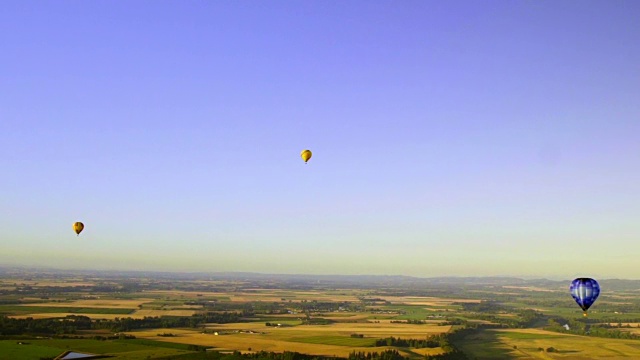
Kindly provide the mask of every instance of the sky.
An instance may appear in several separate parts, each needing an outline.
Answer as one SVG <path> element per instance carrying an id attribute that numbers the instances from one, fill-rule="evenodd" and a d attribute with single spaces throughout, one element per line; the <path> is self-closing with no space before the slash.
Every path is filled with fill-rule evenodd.
<path id="1" fill-rule="evenodd" d="M 568 279 L 579 276 L 640 279 L 640 26 L 639 1 L 275 1 L 81 1 L 47 2 L 12 0 L 3 2 L 0 14 L 0 266 L 47 266 L 64 269 L 92 269 L 329 274 L 376 274 L 424 276 L 530 276 Z M 77 237 L 70 225 L 82 220 L 86 229 Z M 304 148 L 314 153 L 307 165 L 299 156 Z"/>

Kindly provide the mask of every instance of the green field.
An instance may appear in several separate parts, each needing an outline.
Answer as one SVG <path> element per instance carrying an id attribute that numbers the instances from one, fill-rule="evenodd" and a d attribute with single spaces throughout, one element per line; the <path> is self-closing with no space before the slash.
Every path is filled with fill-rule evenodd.
<path id="1" fill-rule="evenodd" d="M 489 330 L 483 331 L 479 334 L 470 336 L 457 344 L 465 353 L 472 354 L 475 359 L 541 358 L 570 358 L 574 359 L 615 357 L 640 358 L 640 345 L 639 341 L 602 338 L 582 336 L 555 334 L 539 330 L 521 331 L 515 330 L 511 331 L 503 330 L 497 331 Z M 553 348 L 554 352 L 547 352 L 548 348 Z"/>
<path id="2" fill-rule="evenodd" d="M 529 339 L 546 339 L 561 338 L 565 336 L 561 335 L 544 334 L 536 333 L 531 333 L 511 332 L 501 332 L 499 336 L 505 337 L 511 339 L 518 339 L 522 340 Z"/>
<path id="3" fill-rule="evenodd" d="M 123 359 L 134 360 L 152 358 L 158 357 L 191 353 L 193 351 L 187 351 L 188 345 L 167 343 L 143 340 L 123 340 L 105 341 L 82 339 L 51 339 L 47 340 L 22 340 L 23 345 L 18 344 L 19 341 L 13 340 L 0 340 L 0 359 L 23 360 L 29 360 L 54 357 L 68 350 L 98 354 L 113 355 L 113 359 Z"/>
<path id="4" fill-rule="evenodd" d="M 355 338 L 343 336 L 314 336 L 299 338 L 292 338 L 288 341 L 307 343 L 315 344 L 336 345 L 344 346 L 361 347 L 375 346 L 375 339 L 371 338 Z"/>
<path id="5" fill-rule="evenodd" d="M 152 340 L 146 339 L 129 339 L 125 340 L 116 340 L 113 342 L 119 343 L 130 344 L 134 344 L 147 346 L 165 348 L 169 348 L 181 350 L 188 350 L 191 345 L 187 344 L 169 342 Z"/>
<path id="6" fill-rule="evenodd" d="M 141 350 L 145 349 L 145 345 L 140 345 L 132 342 L 112 340 L 110 341 L 105 341 L 86 339 L 49 339 L 45 340 L 37 340 L 32 342 L 45 346 L 54 347 L 72 350 L 92 352 L 95 353 L 115 353 Z"/>
<path id="7" fill-rule="evenodd" d="M 404 311 L 406 314 L 399 315 L 392 317 L 392 319 L 399 320 L 426 320 L 428 315 L 433 315 L 436 313 L 433 311 L 427 310 L 426 306 L 418 305 L 391 305 L 380 307 L 384 310 L 396 310 Z"/>
<path id="8" fill-rule="evenodd" d="M 47 346 L 39 345 L 39 342 L 35 341 L 23 341 L 29 345 L 19 345 L 17 340 L 4 340 L 0 342 L 0 359 L 30 360 L 44 358 L 51 358 L 61 354 L 65 349 Z"/>

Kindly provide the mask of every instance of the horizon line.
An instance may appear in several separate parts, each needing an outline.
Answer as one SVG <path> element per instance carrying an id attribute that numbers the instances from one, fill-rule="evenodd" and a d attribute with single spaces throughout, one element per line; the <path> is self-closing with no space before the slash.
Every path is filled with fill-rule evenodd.
<path id="1" fill-rule="evenodd" d="M 328 273 L 323 274 L 301 273 L 273 273 L 261 272 L 239 271 L 188 271 L 168 270 L 164 271 L 160 270 L 108 269 L 86 268 L 66 268 L 46 266 L 10 265 L 4 265 L 0 264 L 0 270 L 9 270 L 13 269 L 38 271 L 77 272 L 87 271 L 91 272 L 124 273 L 145 273 L 185 275 L 248 275 L 271 276 L 295 276 L 318 277 L 376 277 L 380 278 L 389 277 L 398 277 L 418 279 L 514 279 L 528 281 L 540 280 L 555 281 L 571 281 L 571 278 L 526 276 L 518 275 L 450 275 L 428 276 L 422 276 L 395 274 L 350 274 Z M 598 281 L 620 280 L 629 281 L 640 281 L 640 279 L 612 277 L 598 279 Z"/>

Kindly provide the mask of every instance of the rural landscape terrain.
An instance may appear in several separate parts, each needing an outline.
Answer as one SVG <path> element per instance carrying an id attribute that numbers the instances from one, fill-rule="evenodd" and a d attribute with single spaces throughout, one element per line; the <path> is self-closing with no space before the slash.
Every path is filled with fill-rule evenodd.
<path id="1" fill-rule="evenodd" d="M 526 280 L 515 278 L 420 278 L 401 276 L 336 276 L 270 275 L 247 273 L 200 274 L 85 272 L 15 269 L 2 269 L 0 281 L 0 359 L 53 359 L 67 351 L 101 355 L 116 359 L 308 359 L 316 358 L 389 359 L 599 358 L 604 357 L 640 358 L 640 281 L 622 280 L 601 280 L 602 294 L 586 318 L 568 293 L 568 281 Z"/>
<path id="2" fill-rule="evenodd" d="M 0 3 L 0 274 L 0 360 L 426 360 L 479 359 L 640 359 L 640 0 L 497 1 L 273 0 L 61 1 L 5 0 Z"/>

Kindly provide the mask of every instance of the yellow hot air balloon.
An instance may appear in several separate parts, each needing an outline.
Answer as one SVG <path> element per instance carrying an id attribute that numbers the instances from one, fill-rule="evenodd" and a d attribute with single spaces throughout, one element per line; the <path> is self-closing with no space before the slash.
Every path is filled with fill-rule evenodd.
<path id="1" fill-rule="evenodd" d="M 312 156 L 312 152 L 309 150 L 304 150 L 301 152 L 301 156 L 303 160 L 304 160 L 306 164 L 308 161 Z"/>
<path id="2" fill-rule="evenodd" d="M 79 235 L 81 231 L 82 232 L 84 228 L 84 224 L 81 222 L 75 222 L 72 227 L 73 227 L 73 230 L 77 233 L 75 234 Z"/>

